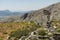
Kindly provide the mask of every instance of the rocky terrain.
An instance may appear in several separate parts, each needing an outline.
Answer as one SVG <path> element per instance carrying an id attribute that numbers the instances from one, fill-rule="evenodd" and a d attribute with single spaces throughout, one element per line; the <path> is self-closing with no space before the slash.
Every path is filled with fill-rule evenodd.
<path id="1" fill-rule="evenodd" d="M 0 26 L 0 40 L 60 40 L 60 36 L 59 38 L 60 34 L 60 3 L 55 3 L 57 4 L 54 4 L 42 9 L 36 10 L 29 12 L 28 12 L 21 16 L 13 16 L 6 18 L 5 17 L 2 21 L 1 19 Z"/>
<path id="2" fill-rule="evenodd" d="M 27 14 L 27 12 L 23 17 L 23 19 L 28 21 L 31 20 L 41 23 L 41 22 L 46 24 L 47 19 L 47 15 L 50 11 L 51 15 L 51 20 L 54 19 L 60 20 L 60 3 L 55 3 L 57 4 L 54 4 L 42 9 L 36 10 Z M 45 13 L 45 11 L 46 11 L 46 12 Z"/>

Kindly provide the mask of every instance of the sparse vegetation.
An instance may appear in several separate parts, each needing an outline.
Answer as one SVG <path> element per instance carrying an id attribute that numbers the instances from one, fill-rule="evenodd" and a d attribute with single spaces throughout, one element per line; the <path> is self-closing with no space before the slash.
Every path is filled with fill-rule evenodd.
<path id="1" fill-rule="evenodd" d="M 23 36 L 26 36 L 31 32 L 35 30 L 41 26 L 36 25 L 33 21 L 29 21 L 31 22 L 26 22 L 22 25 L 24 26 L 22 27 L 17 30 L 13 32 L 11 32 L 10 37 L 14 37 L 19 38 Z"/>
<path id="2" fill-rule="evenodd" d="M 5 35 L 9 35 L 10 37 L 9 38 L 11 38 L 14 37 L 15 39 L 18 39 L 21 38 L 22 36 L 26 36 L 29 35 L 29 33 L 31 33 L 33 31 L 37 30 L 38 33 L 38 35 L 45 36 L 45 35 L 48 35 L 48 30 L 46 28 L 45 29 L 43 25 L 37 25 L 36 23 L 34 23 L 34 21 L 25 21 L 25 22 L 6 22 L 6 23 L 0 23 L 0 30 L 3 34 L 5 34 Z M 60 24 L 59 21 L 56 20 L 56 19 L 52 20 L 52 24 L 51 24 L 52 26 L 57 25 L 57 29 L 55 30 L 55 32 L 60 32 Z M 4 30 L 3 30 L 4 29 Z M 37 30 L 38 29 L 38 30 Z"/>
<path id="3" fill-rule="evenodd" d="M 41 28 L 37 31 L 39 33 L 37 34 L 43 36 L 47 35 L 48 31 L 47 29 Z"/>

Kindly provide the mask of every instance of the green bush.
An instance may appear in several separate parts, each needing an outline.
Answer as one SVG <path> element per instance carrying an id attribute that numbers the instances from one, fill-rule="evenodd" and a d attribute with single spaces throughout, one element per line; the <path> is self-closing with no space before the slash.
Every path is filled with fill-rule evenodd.
<path id="1" fill-rule="evenodd" d="M 54 31 L 56 32 L 60 32 L 60 28 L 59 28 Z"/>
<path id="2" fill-rule="evenodd" d="M 2 36 L 1 38 L 0 36 L 0 40 L 3 40 Z"/>
<path id="3" fill-rule="evenodd" d="M 48 31 L 46 30 L 43 29 L 45 28 L 41 28 L 37 31 L 39 36 L 40 34 L 42 36 L 47 35 Z"/>

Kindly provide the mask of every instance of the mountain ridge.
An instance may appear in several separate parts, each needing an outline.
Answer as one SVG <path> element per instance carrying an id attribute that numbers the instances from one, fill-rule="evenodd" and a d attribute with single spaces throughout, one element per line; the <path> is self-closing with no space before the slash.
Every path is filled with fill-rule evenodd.
<path id="1" fill-rule="evenodd" d="M 36 10 L 32 12 L 28 13 L 27 17 L 23 20 L 25 20 L 29 21 L 30 20 L 37 21 L 38 23 L 42 23 L 46 24 L 47 20 L 47 16 L 44 11 L 44 10 L 48 11 L 46 13 L 50 12 L 51 14 L 51 20 L 54 19 L 60 20 L 60 2 L 55 4 L 54 4 L 44 8 L 37 10 Z M 24 18 L 26 16 L 21 16 Z M 25 13 L 25 15 L 26 15 L 26 14 Z"/>
<path id="2" fill-rule="evenodd" d="M 11 16 L 22 15 L 25 13 L 27 13 L 23 11 L 17 12 L 15 11 L 13 12 L 9 10 L 0 10 L 0 16 Z"/>

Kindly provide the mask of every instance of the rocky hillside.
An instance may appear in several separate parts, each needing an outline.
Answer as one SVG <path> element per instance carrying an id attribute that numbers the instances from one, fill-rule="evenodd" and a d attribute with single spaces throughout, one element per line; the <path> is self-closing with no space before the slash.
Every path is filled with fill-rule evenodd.
<path id="1" fill-rule="evenodd" d="M 47 14 L 51 13 L 51 15 L 50 20 L 55 19 L 56 19 L 60 20 L 60 3 L 56 3 L 56 4 L 51 5 L 45 8 L 33 11 L 34 12 L 27 13 L 24 15 L 22 17 L 23 20 L 27 20 L 27 21 L 31 20 L 35 21 L 39 23 L 43 23 L 46 24 L 47 20 Z"/>
<path id="2" fill-rule="evenodd" d="M 60 3 L 56 3 L 58 4 L 54 4 L 42 9 L 32 11 L 24 14 L 25 15 L 19 16 L 11 16 L 10 18 L 10 16 L 6 18 L 4 18 L 4 19 L 0 21 L 0 40 L 40 40 L 42 37 L 42 40 L 54 40 L 55 39 L 55 40 L 59 39 L 60 40 Z M 58 38 L 56 39 L 54 38 Z M 50 22 L 51 22 L 51 23 L 50 24 Z M 47 27 L 46 28 L 46 26 L 47 26 Z M 49 28 L 48 29 L 48 27 L 49 27 Z M 58 33 L 57 34 L 57 32 L 58 32 Z M 45 39 L 46 38 L 48 39 Z"/>

